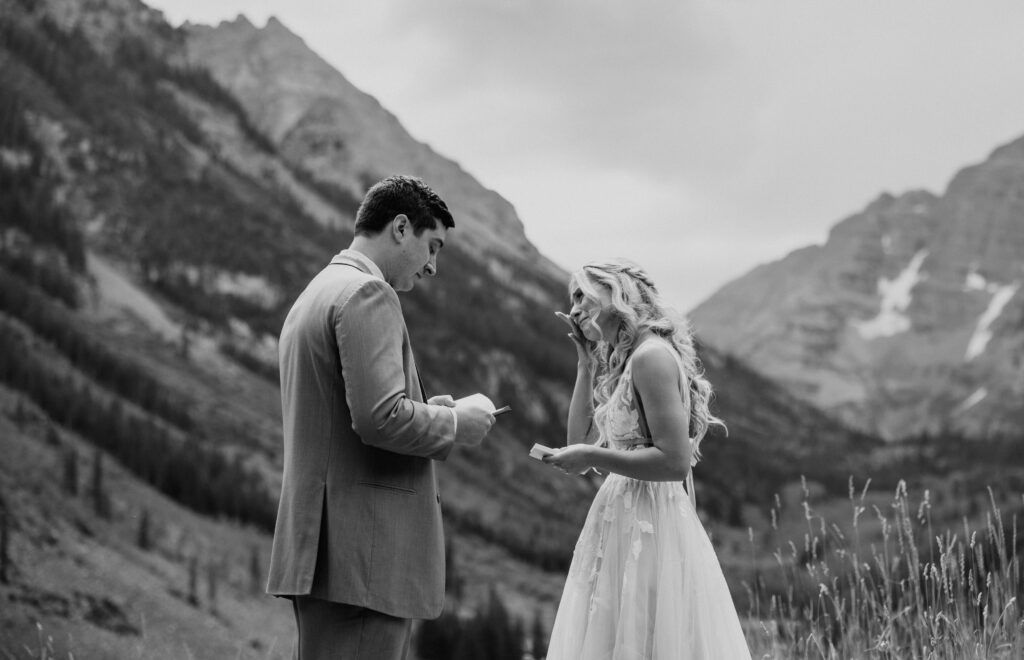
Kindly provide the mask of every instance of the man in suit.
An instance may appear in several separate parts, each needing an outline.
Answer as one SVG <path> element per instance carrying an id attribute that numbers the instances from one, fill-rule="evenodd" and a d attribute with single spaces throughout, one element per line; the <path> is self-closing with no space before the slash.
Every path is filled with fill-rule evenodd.
<path id="1" fill-rule="evenodd" d="M 409 650 L 412 618 L 436 618 L 442 611 L 444 595 L 444 542 L 434 461 L 444 460 L 455 445 L 477 446 L 493 425 L 493 414 L 477 404 L 457 403 L 448 395 L 425 400 L 396 291 L 409 291 L 420 278 L 437 274 L 437 255 L 454 223 L 446 204 L 419 179 L 395 175 L 371 187 L 357 212 L 354 241 L 314 278 L 296 300 L 285 321 L 279 343 L 284 439 L 283 481 L 270 565 L 268 593 L 292 598 L 299 636 L 295 656 L 300 660 L 328 658 L 387 660 L 405 658 Z"/>

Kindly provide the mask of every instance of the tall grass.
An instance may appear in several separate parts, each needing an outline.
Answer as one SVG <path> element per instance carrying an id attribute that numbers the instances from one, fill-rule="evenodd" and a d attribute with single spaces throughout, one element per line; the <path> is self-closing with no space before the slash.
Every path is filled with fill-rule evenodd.
<path id="1" fill-rule="evenodd" d="M 748 633 L 753 658 L 818 659 L 980 660 L 1024 658 L 1024 623 L 1021 618 L 1021 599 L 1024 594 L 1016 514 L 1005 520 L 993 493 L 988 489 L 989 510 L 973 526 L 966 517 L 951 527 L 932 522 L 933 507 L 927 490 L 917 507 L 912 505 L 905 481 L 899 481 L 888 509 L 867 503 L 869 480 L 858 495 L 850 481 L 851 522 L 844 528 L 815 515 L 805 496 L 803 505 L 806 528 L 801 545 L 785 540 L 773 549 L 774 566 L 757 569 L 747 587 L 751 605 L 751 620 L 761 623 Z M 773 535 L 778 542 L 778 506 L 772 509 Z M 749 534 L 754 555 L 766 552 L 754 549 L 754 533 Z"/>

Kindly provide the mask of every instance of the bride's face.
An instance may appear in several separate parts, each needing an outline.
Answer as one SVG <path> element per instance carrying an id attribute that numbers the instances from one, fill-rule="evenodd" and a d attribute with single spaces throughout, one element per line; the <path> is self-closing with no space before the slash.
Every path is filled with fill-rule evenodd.
<path id="1" fill-rule="evenodd" d="M 607 340 L 613 337 L 618 327 L 618 323 L 612 311 L 610 295 L 602 286 L 596 286 L 596 296 L 585 293 L 579 286 L 575 284 L 571 296 L 571 305 L 570 316 L 588 340 L 595 341 Z"/>

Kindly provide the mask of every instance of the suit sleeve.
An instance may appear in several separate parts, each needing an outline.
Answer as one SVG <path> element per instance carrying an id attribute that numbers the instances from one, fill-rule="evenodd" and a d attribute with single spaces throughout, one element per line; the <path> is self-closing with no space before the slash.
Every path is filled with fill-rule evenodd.
<path id="1" fill-rule="evenodd" d="M 411 399 L 406 389 L 406 376 L 403 357 L 404 320 L 396 293 L 385 281 L 374 279 L 363 282 L 335 314 L 333 321 L 344 380 L 346 399 L 351 412 L 354 430 L 366 444 L 397 453 L 444 460 L 454 444 L 455 432 L 453 415 L 446 407 L 430 405 Z"/>

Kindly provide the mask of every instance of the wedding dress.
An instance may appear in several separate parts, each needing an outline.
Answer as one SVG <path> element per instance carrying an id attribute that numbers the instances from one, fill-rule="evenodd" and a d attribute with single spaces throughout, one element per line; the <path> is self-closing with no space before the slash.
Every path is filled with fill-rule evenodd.
<path id="1" fill-rule="evenodd" d="M 550 638 L 547 660 L 750 660 L 750 655 L 731 596 L 712 545 L 681 482 L 651 482 L 610 474 L 597 492 L 577 543 Z M 623 451 L 650 444 L 643 435 L 632 383 L 630 361 L 608 403 L 609 407 L 599 431 L 610 447 Z"/>

